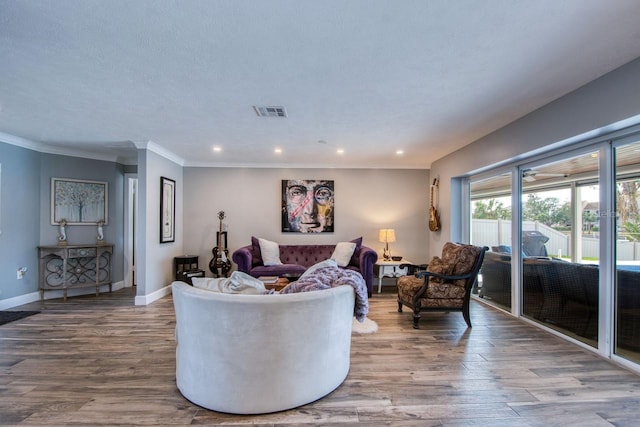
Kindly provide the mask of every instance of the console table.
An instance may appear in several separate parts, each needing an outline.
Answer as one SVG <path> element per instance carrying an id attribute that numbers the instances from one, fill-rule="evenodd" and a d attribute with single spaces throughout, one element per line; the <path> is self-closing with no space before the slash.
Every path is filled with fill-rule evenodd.
<path id="1" fill-rule="evenodd" d="M 83 244 L 79 245 L 38 246 L 39 270 L 39 286 L 41 299 L 44 299 L 44 292 L 48 290 L 63 290 L 65 302 L 68 289 L 76 288 L 95 287 L 97 297 L 101 285 L 109 285 L 109 292 L 112 292 L 111 269 L 113 250 L 113 245 L 107 244 Z"/>

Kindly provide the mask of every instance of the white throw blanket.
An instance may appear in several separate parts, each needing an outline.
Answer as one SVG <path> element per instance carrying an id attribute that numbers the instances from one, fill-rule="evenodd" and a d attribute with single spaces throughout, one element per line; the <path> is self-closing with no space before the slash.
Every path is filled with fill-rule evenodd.
<path id="1" fill-rule="evenodd" d="M 263 282 L 245 273 L 238 271 L 236 271 L 231 274 L 229 278 L 192 278 L 192 282 L 194 287 L 210 290 L 215 292 L 237 294 L 263 294 L 267 292 Z"/>

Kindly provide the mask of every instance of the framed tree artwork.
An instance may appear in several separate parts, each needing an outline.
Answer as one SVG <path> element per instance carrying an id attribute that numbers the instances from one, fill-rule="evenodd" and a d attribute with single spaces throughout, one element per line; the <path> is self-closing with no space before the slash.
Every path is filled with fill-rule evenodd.
<path id="1" fill-rule="evenodd" d="M 69 225 L 94 225 L 99 222 L 104 224 L 108 224 L 108 182 L 60 178 L 51 178 L 51 225 L 57 225 L 64 221 Z"/>
<path id="2" fill-rule="evenodd" d="M 160 179 L 161 188 L 160 201 L 160 243 L 175 242 L 175 190 L 176 186 L 174 180 L 162 176 Z"/>

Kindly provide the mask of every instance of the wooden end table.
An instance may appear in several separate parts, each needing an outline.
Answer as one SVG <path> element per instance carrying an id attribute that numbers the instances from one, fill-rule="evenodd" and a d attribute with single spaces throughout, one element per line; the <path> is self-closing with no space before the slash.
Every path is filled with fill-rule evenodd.
<path id="1" fill-rule="evenodd" d="M 378 293 L 381 293 L 382 281 L 383 277 L 393 277 L 397 278 L 406 275 L 408 270 L 407 268 L 398 268 L 402 264 L 412 264 L 412 262 L 403 258 L 402 260 L 398 261 L 388 260 L 384 260 L 376 262 L 376 264 L 379 268 L 378 281 Z"/>

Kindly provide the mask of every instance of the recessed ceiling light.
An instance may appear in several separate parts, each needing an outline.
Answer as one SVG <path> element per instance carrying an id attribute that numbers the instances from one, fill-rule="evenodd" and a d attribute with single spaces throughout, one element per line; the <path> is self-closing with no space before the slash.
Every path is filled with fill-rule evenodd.
<path id="1" fill-rule="evenodd" d="M 280 148 L 276 148 L 275 147 L 274 152 L 278 154 L 282 153 L 282 149 Z"/>
<path id="2" fill-rule="evenodd" d="M 344 154 L 344 149 L 337 149 L 337 154 Z"/>
<path id="3" fill-rule="evenodd" d="M 404 150 L 399 149 L 399 150 L 396 151 L 397 156 L 398 155 L 400 155 L 404 154 Z"/>
<path id="4" fill-rule="evenodd" d="M 214 152 L 221 152 L 222 150 L 223 149 L 219 146 L 214 146 L 213 149 Z"/>

